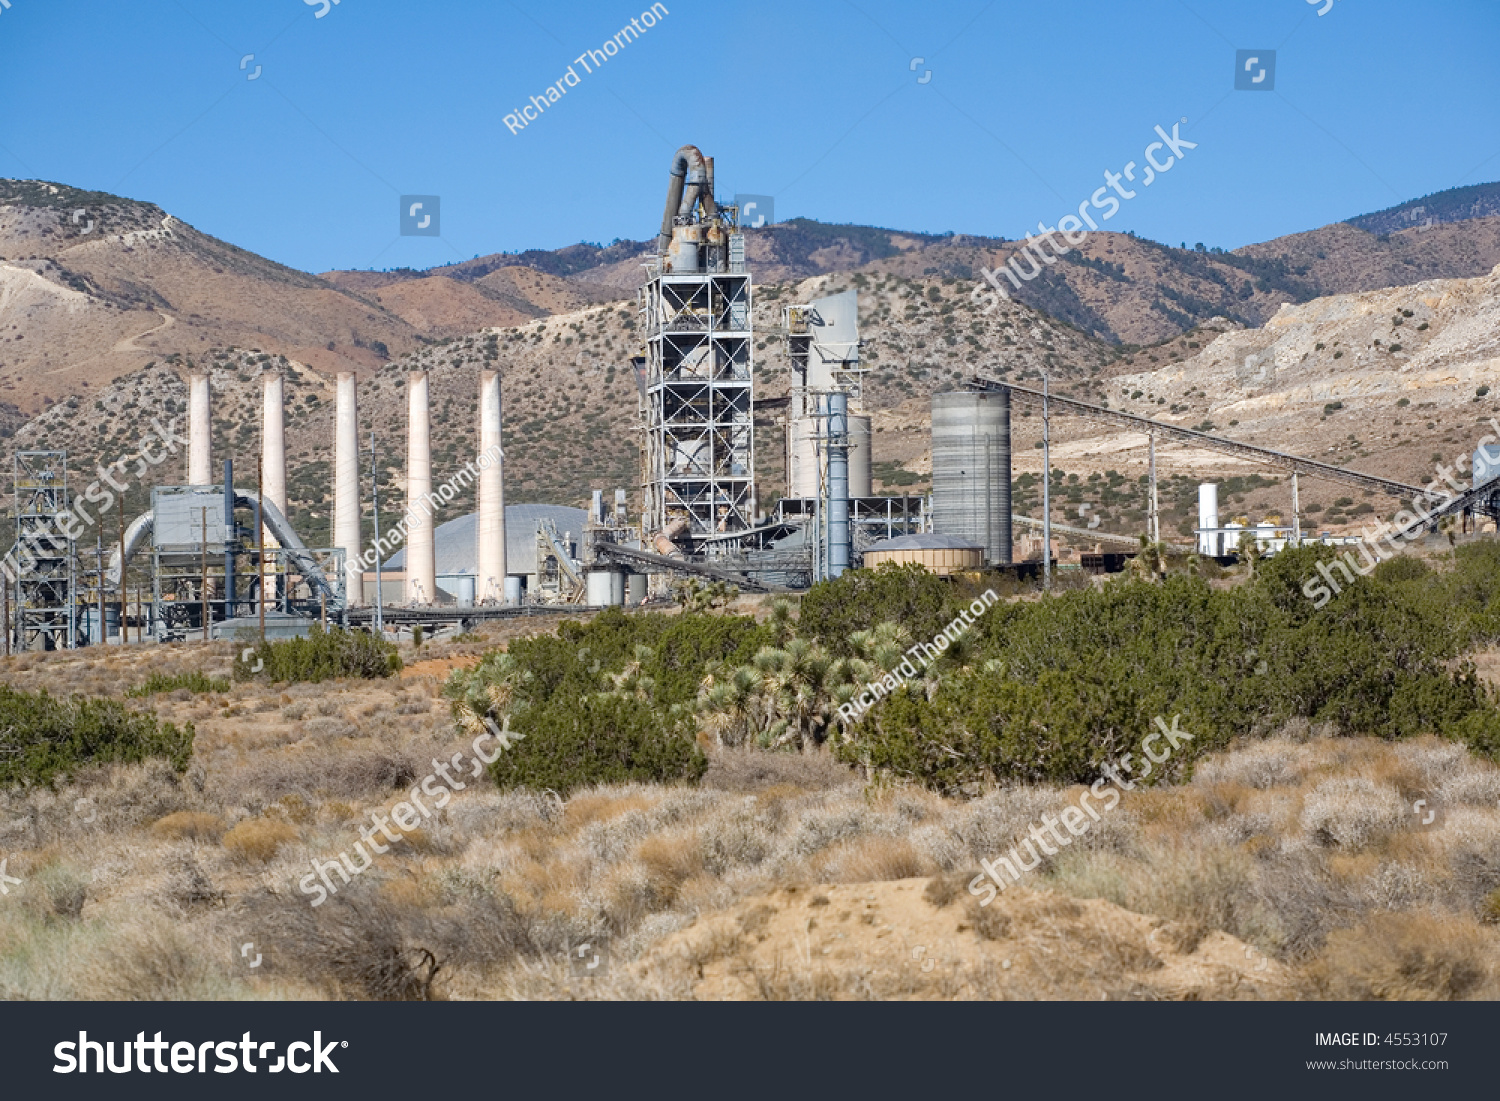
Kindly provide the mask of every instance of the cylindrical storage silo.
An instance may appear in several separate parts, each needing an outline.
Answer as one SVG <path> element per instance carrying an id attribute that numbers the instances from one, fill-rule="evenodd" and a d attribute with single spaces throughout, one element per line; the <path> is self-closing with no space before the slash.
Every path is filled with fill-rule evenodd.
<path id="1" fill-rule="evenodd" d="M 933 529 L 937 533 L 961 537 L 983 547 L 988 564 L 1012 562 L 1011 493 L 1010 394 L 1005 390 L 986 392 L 960 392 L 937 394 L 932 397 Z"/>
<path id="2" fill-rule="evenodd" d="M 467 574 L 438 579 L 438 588 L 446 591 L 453 595 L 458 606 L 463 607 L 472 607 L 475 601 L 476 583 L 476 578 Z"/>
<path id="3" fill-rule="evenodd" d="M 872 429 L 871 418 L 866 415 L 849 415 L 848 420 L 849 448 L 848 461 L 848 475 L 849 497 L 854 498 L 872 497 Z"/>
<path id="4" fill-rule="evenodd" d="M 591 571 L 586 576 L 586 604 L 591 607 L 600 607 L 609 606 L 614 603 L 614 574 L 610 571 Z"/>
<path id="5" fill-rule="evenodd" d="M 1218 528 L 1217 484 L 1205 483 L 1199 485 L 1198 504 L 1198 525 L 1201 530 L 1198 542 L 1199 554 L 1215 557 L 1222 555 L 1219 546 L 1220 538 L 1216 530 L 1207 530 Z"/>
<path id="6" fill-rule="evenodd" d="M 625 574 L 614 571 L 611 575 L 611 604 L 618 606 L 625 604 Z"/>
<path id="7" fill-rule="evenodd" d="M 520 576 L 506 576 L 503 583 L 504 591 L 504 600 L 506 605 L 517 606 L 521 604 L 523 599 L 523 580 Z"/>
<path id="8" fill-rule="evenodd" d="M 635 606 L 644 602 L 647 594 L 647 576 L 643 574 L 629 574 L 626 580 L 626 605 Z"/>
<path id="9" fill-rule="evenodd" d="M 815 498 L 818 494 L 819 475 L 816 442 L 819 427 L 817 417 L 792 417 L 787 424 L 787 496 L 794 498 Z"/>

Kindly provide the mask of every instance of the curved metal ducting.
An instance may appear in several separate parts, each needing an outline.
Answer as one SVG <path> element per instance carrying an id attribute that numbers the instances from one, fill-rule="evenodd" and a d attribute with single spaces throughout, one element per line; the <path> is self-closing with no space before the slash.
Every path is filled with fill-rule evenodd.
<path id="1" fill-rule="evenodd" d="M 676 217 L 690 213 L 700 198 L 704 203 L 706 212 L 711 215 L 716 209 L 713 197 L 709 163 L 695 146 L 690 144 L 682 146 L 674 155 L 669 182 L 669 188 L 662 225 L 657 244 L 658 256 L 666 256 L 671 244 Z"/>
<path id="2" fill-rule="evenodd" d="M 259 502 L 254 491 L 235 490 L 235 504 L 237 508 L 255 509 L 260 504 L 264 524 L 287 554 L 289 561 L 307 580 L 314 590 L 336 601 L 336 593 L 314 558 L 306 552 L 306 547 L 281 511 L 270 501 Z M 125 555 L 132 557 L 154 528 L 154 513 L 149 510 L 131 523 L 125 532 Z M 111 553 L 106 574 L 106 587 L 115 591 L 119 589 L 121 573 L 120 550 Z"/>

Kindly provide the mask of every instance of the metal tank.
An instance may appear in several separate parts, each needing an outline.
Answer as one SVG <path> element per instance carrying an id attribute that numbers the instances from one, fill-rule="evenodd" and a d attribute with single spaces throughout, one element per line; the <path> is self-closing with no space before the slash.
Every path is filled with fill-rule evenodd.
<path id="1" fill-rule="evenodd" d="M 961 537 L 984 548 L 986 562 L 1005 565 L 1012 561 L 1010 397 L 1008 390 L 989 392 L 962 392 L 935 394 L 932 399 L 933 529 L 937 533 Z"/>
<path id="2" fill-rule="evenodd" d="M 616 575 L 610 571 L 591 571 L 586 576 L 586 604 L 591 607 L 613 606 L 616 602 L 614 598 L 615 588 L 614 579 Z"/>

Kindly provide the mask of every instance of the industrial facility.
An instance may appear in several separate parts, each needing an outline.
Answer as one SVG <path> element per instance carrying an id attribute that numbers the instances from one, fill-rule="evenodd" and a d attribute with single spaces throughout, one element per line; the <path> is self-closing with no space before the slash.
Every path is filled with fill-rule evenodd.
<path id="1" fill-rule="evenodd" d="M 117 539 L 80 544 L 65 451 L 17 452 L 13 468 L 15 544 L 3 563 L 7 650 L 55 649 L 111 643 L 279 636 L 305 633 L 314 623 L 389 628 L 454 625 L 565 608 L 637 605 L 666 595 L 675 579 L 726 581 L 751 592 L 796 591 L 864 564 L 917 563 L 939 574 L 1018 567 L 1016 524 L 1042 529 L 1035 556 L 1050 579 L 1055 534 L 1130 545 L 1136 537 L 1053 524 L 1046 478 L 1040 520 L 1013 513 L 1011 414 L 1016 401 L 1041 406 L 1043 470 L 1050 470 L 1050 418 L 1058 413 L 1144 433 L 1150 449 L 1148 537 L 1161 544 L 1155 458 L 1157 439 L 1178 441 L 1280 469 L 1291 476 L 1290 523 L 1236 517 L 1221 526 L 1216 485 L 1202 485 L 1194 545 L 1164 549 L 1226 559 L 1251 542 L 1264 554 L 1303 542 L 1298 479 L 1302 474 L 1412 500 L 1423 489 L 1077 400 L 982 376 L 962 390 L 931 397 L 931 495 L 874 495 L 872 418 L 865 407 L 858 295 L 853 289 L 783 308 L 780 327 L 757 334 L 740 210 L 716 200 L 714 160 L 687 144 L 672 156 L 662 219 L 637 302 L 643 345 L 634 360 L 641 430 L 639 512 L 631 517 L 627 490 L 594 491 L 589 507 L 505 503 L 501 375 L 494 369 L 477 370 L 473 460 L 457 472 L 432 469 L 428 375 L 414 370 L 407 382 L 403 516 L 381 532 L 373 437 L 361 436 L 355 375 L 336 377 L 332 546 L 308 545 L 288 521 L 284 378 L 273 370 L 263 375 L 260 457 L 253 480 L 210 455 L 211 378 L 189 377 L 188 482 L 152 486 L 149 509 L 121 524 Z M 785 486 L 761 487 L 755 467 L 756 337 L 783 340 L 790 366 L 782 415 Z M 1500 514 L 1500 459 L 1484 450 L 1475 457 L 1475 485 L 1425 516 L 1428 525 L 1449 514 Z M 472 485 L 478 511 L 438 524 L 438 511 Z M 370 543 L 361 534 L 367 505 L 377 525 Z M 760 506 L 767 488 L 778 490 L 774 510 Z"/>

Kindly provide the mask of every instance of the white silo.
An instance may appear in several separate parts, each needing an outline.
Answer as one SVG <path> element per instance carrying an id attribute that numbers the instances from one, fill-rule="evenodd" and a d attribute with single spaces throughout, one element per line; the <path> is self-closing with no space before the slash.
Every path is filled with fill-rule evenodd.
<path id="1" fill-rule="evenodd" d="M 1223 553 L 1221 535 L 1214 529 L 1218 528 L 1218 512 L 1217 483 L 1204 483 L 1199 485 L 1198 496 L 1198 525 L 1201 530 L 1198 539 L 1198 552 L 1204 556 L 1221 557 Z"/>

